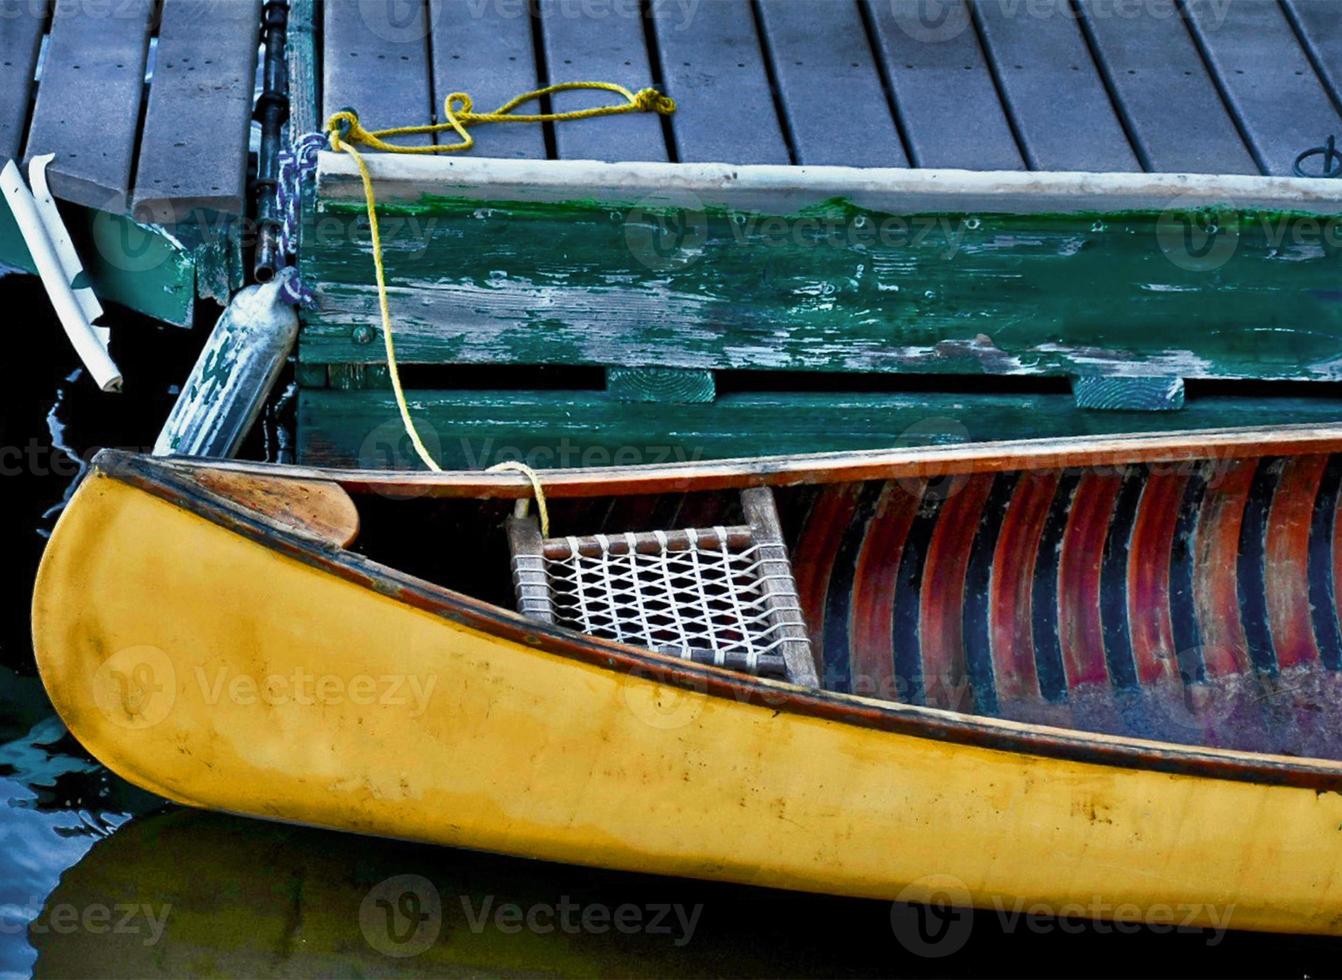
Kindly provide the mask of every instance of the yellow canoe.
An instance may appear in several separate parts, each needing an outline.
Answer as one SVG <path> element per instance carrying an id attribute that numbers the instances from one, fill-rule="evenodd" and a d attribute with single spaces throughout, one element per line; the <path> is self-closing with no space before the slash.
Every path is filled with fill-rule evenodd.
<path id="1" fill-rule="evenodd" d="M 552 521 L 559 527 L 714 526 L 737 487 L 774 485 L 825 690 L 763 679 L 568 631 L 509 612 L 507 548 L 499 528 L 511 501 L 531 492 L 517 474 L 385 474 L 100 455 L 57 526 L 39 572 L 32 619 L 40 674 L 61 717 L 92 754 L 129 781 L 183 804 L 302 824 L 583 864 L 848 895 L 1225 928 L 1342 933 L 1342 764 L 1335 760 L 1336 568 L 1342 427 L 1298 428 L 935 449 L 544 474 Z M 414 556 L 401 571 L 375 559 L 396 547 Z"/>

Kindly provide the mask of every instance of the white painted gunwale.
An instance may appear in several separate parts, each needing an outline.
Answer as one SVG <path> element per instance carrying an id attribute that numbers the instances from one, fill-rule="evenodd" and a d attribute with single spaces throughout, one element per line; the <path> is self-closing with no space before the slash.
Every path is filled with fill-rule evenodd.
<path id="1" fill-rule="evenodd" d="M 1294 211 L 1324 216 L 1342 214 L 1342 181 L 1309 178 L 1233 175 L 993 171 L 815 166 L 528 160 L 365 153 L 363 158 L 370 169 L 379 203 L 416 202 L 425 194 L 489 201 L 555 202 L 589 200 L 610 204 L 692 208 L 722 206 L 786 215 L 830 198 L 843 198 L 860 207 L 891 213 L 964 212 L 1029 214 L 1181 209 L 1222 206 L 1247 210 Z M 347 154 L 324 151 L 318 155 L 318 198 L 329 201 L 363 201 L 363 190 L 355 162 Z"/>

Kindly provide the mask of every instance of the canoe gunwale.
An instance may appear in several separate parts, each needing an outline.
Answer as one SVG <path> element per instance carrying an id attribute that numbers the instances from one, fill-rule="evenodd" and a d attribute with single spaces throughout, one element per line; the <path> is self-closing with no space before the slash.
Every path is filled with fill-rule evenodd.
<path id="1" fill-rule="evenodd" d="M 750 486 L 790 486 L 993 473 L 1141 464 L 1175 464 L 1342 452 L 1342 422 L 1327 425 L 1305 424 L 1058 438 L 739 458 L 630 467 L 555 468 L 543 471 L 546 496 L 559 498 L 734 489 Z M 529 478 L 516 472 L 391 470 L 356 470 L 321 467 L 285 466 L 281 471 L 290 478 L 334 482 L 351 492 L 372 492 L 391 497 L 470 497 L 493 500 L 530 497 L 533 492 Z M 274 464 L 168 456 L 158 458 L 159 464 L 185 473 L 205 467 L 250 475 L 275 476 Z"/>
<path id="2" fill-rule="evenodd" d="M 342 548 L 294 533 L 265 520 L 264 515 L 213 493 L 192 478 L 191 468 L 120 451 L 105 450 L 96 457 L 91 470 L 150 494 L 297 561 L 418 609 L 489 635 L 610 670 L 639 675 L 657 683 L 827 721 L 974 747 L 1123 768 L 1342 793 L 1342 762 L 1269 755 L 1087 733 L 866 698 L 743 675 L 580 634 L 524 618 L 518 614 L 399 571 Z M 299 478 L 313 471 L 282 467 L 253 467 L 261 471 Z"/>

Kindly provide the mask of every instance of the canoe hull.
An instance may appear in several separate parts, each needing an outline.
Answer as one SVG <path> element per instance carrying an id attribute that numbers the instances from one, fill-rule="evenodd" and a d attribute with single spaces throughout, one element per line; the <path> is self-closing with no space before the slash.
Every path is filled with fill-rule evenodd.
<path id="1" fill-rule="evenodd" d="M 796 689 L 758 681 L 759 696 L 735 698 L 663 680 L 656 670 L 624 669 L 551 651 L 519 621 L 509 633 L 418 607 L 391 588 L 369 589 L 97 470 L 62 517 L 44 558 L 34 604 L 35 643 L 44 684 L 67 726 L 95 756 L 131 782 L 184 804 L 285 821 L 573 863 L 866 897 L 1051 910 L 1139 920 L 1170 914 L 1187 924 L 1293 932 L 1342 933 L 1342 794 L 1306 786 L 1139 768 L 958 742 L 844 720 L 840 712 L 779 710 Z M 932 719 L 949 713 L 904 708 Z"/>

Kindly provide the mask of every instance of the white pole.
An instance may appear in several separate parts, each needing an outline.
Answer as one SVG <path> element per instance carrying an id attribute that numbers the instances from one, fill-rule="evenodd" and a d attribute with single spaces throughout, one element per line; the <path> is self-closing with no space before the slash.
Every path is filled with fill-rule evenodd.
<path id="1" fill-rule="evenodd" d="M 11 209 L 56 313 L 76 352 L 102 391 L 119 391 L 122 383 L 121 373 L 105 348 L 97 331 L 89 322 L 66 277 L 65 270 L 48 236 L 36 203 L 13 160 L 9 160 L 0 171 L 0 187 Z"/>
<path id="2" fill-rule="evenodd" d="M 44 228 L 75 295 L 87 320 L 93 325 L 103 314 L 103 309 L 90 285 L 75 286 L 84 270 L 49 188 L 45 171 L 56 155 L 47 154 L 34 157 L 29 161 L 28 176 L 33 197 Z M 106 349 L 110 332 L 105 328 L 94 326 Z"/>

